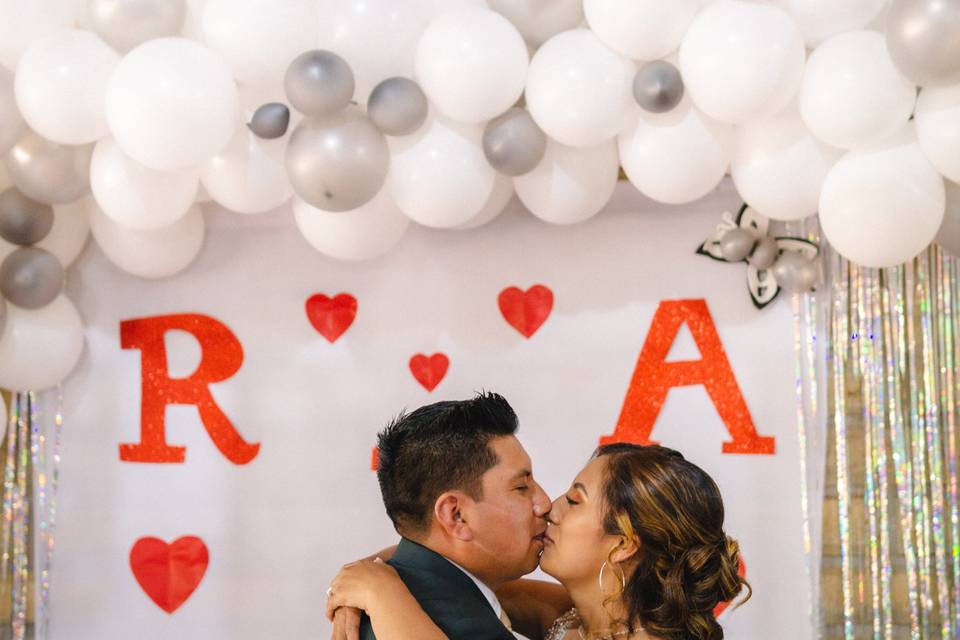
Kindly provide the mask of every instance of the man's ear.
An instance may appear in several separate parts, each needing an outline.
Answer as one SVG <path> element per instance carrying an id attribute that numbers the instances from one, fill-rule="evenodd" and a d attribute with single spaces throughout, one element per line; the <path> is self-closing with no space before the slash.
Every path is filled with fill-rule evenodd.
<path id="1" fill-rule="evenodd" d="M 620 539 L 619 543 L 614 549 L 614 551 L 611 557 L 612 561 L 619 564 L 624 562 L 632 558 L 638 553 L 639 549 L 638 543 L 634 540 L 629 540 L 624 537 Z"/>
<path id="2" fill-rule="evenodd" d="M 440 526 L 449 536 L 462 541 L 469 541 L 473 539 L 473 532 L 466 520 L 465 509 L 468 505 L 469 498 L 460 491 L 449 491 L 440 495 L 437 499 L 434 506 L 434 514 Z"/>

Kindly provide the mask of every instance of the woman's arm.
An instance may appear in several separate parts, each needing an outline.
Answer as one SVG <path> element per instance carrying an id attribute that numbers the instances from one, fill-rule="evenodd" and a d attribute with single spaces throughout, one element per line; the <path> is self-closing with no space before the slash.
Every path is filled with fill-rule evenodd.
<path id="1" fill-rule="evenodd" d="M 561 585 L 543 581 L 527 579 L 520 579 L 509 582 L 496 591 L 497 596 L 510 619 L 514 629 L 532 640 L 541 640 L 556 619 L 574 606 L 566 591 Z"/>
<path id="2" fill-rule="evenodd" d="M 371 561 L 361 561 L 344 566 L 331 584 L 331 591 L 327 606 L 327 615 L 331 620 L 337 608 L 344 607 L 354 607 L 366 611 L 370 619 L 374 633 L 379 640 L 448 640 L 446 636 L 425 613 L 393 568 L 378 559 Z"/>

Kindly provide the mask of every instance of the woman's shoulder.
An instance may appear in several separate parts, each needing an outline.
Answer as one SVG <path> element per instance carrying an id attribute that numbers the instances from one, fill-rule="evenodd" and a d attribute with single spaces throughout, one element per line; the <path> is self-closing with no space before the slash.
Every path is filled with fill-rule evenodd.
<path id="1" fill-rule="evenodd" d="M 558 618 L 552 625 L 546 634 L 544 640 L 562 640 L 566 634 L 568 630 L 578 627 L 580 620 L 578 615 L 576 609 L 571 609 Z"/>

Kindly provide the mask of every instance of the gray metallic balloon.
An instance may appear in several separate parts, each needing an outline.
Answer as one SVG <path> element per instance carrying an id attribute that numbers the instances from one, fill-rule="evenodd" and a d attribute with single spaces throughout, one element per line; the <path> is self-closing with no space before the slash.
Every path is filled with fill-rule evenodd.
<path id="1" fill-rule="evenodd" d="M 0 267 L 0 293 L 13 304 L 24 309 L 38 309 L 52 302 L 62 290 L 64 279 L 64 270 L 58 259 L 51 253 L 36 247 L 18 248 L 6 257 Z"/>
<path id="2" fill-rule="evenodd" d="M 24 246 L 36 244 L 48 235 L 53 226 L 54 220 L 54 213 L 51 206 L 28 198 L 15 187 L 11 187 L 0 193 L 0 237 L 13 244 Z"/>
<path id="3" fill-rule="evenodd" d="M 282 137 L 287 131 L 290 120 L 290 112 L 287 106 L 281 103 L 274 102 L 262 105 L 255 111 L 248 126 L 255 135 L 264 139 L 274 139 Z"/>
<path id="4" fill-rule="evenodd" d="M 380 82 L 371 92 L 367 106 L 367 113 L 372 122 L 386 135 L 399 136 L 414 132 L 423 124 L 428 114 L 428 104 L 426 96 L 415 81 L 404 77 L 391 77 Z"/>
<path id="5" fill-rule="evenodd" d="M 177 36 L 182 29 L 186 13 L 186 0 L 89 0 L 89 15 L 93 29 L 108 43 L 119 52 L 124 53 L 149 40 L 169 36 Z"/>
<path id="6" fill-rule="evenodd" d="M 815 287 L 819 279 L 819 270 L 816 263 L 809 258 L 795 251 L 784 251 L 779 257 L 771 269 L 779 287 L 788 293 L 802 293 L 810 291 Z"/>
<path id="7" fill-rule="evenodd" d="M 530 172 L 540 163 L 546 150 L 547 138 L 526 110 L 518 107 L 513 107 L 503 114 L 490 121 L 485 128 L 482 140 L 484 153 L 490 165 L 500 173 L 509 176 L 518 176 Z"/>
<path id="8" fill-rule="evenodd" d="M 286 152 L 285 161 L 289 179 L 296 193 L 305 201 L 315 207 L 328 211 L 345 211 L 357 208 L 372 199 L 383 186 L 389 165 L 389 150 L 383 134 L 357 109 L 351 108 L 326 118 L 305 118 L 296 128 L 291 136 Z"/>
<path id="9" fill-rule="evenodd" d="M 775 239 L 769 236 L 765 236 L 759 240 L 747 259 L 749 264 L 759 270 L 764 270 L 770 268 L 776 260 L 779 254 L 779 248 Z"/>
<path id="10" fill-rule="evenodd" d="M 17 105 L 14 90 L 14 74 L 5 68 L 0 67 L 0 154 L 5 154 L 26 131 L 26 125 L 21 115 Z"/>
<path id="11" fill-rule="evenodd" d="M 730 262 L 738 262 L 747 258 L 757 242 L 756 236 L 751 232 L 742 228 L 733 228 L 726 232 L 720 241 L 720 252 L 724 259 Z"/>
<path id="12" fill-rule="evenodd" d="M 289 102 L 293 107 L 306 116 L 322 117 L 331 115 L 344 109 L 350 102 L 353 96 L 355 85 L 353 73 L 346 61 L 338 55 L 330 51 L 322 50 L 311 50 L 300 55 L 292 61 L 286 72 L 284 80 L 285 91 Z"/>
<path id="13" fill-rule="evenodd" d="M 6 320 L 6 303 L 3 297 L 0 295 L 0 336 L 2 336 L 5 328 Z"/>
<path id="14" fill-rule="evenodd" d="M 684 94 L 684 84 L 679 70 L 672 63 L 662 60 L 656 60 L 645 64 L 639 69 L 634 78 L 633 85 L 633 93 L 636 101 L 644 110 L 654 113 L 661 113 L 669 111 L 678 105 Z"/>
<path id="15" fill-rule="evenodd" d="M 898 69 L 911 81 L 922 86 L 945 86 L 960 83 L 960 3 L 956 0 L 892 0 L 886 18 L 886 43 L 891 56 Z"/>
<path id="16" fill-rule="evenodd" d="M 89 169 L 93 145 L 72 146 L 59 144 L 43 138 L 28 129 L 4 158 L 10 176 L 14 183 L 24 194 L 33 199 L 48 204 L 63 204 L 75 201 L 89 190 Z"/>

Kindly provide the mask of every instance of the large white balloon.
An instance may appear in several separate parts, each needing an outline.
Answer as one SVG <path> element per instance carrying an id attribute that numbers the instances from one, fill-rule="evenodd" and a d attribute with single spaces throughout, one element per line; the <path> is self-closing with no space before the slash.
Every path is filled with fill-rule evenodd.
<path id="1" fill-rule="evenodd" d="M 497 173 L 491 194 L 484 206 L 473 218 L 455 227 L 458 230 L 472 230 L 488 224 L 503 212 L 515 193 L 513 181 L 510 177 Z"/>
<path id="2" fill-rule="evenodd" d="M 246 126 L 241 126 L 228 147 L 203 165 L 200 176 L 201 182 L 212 199 L 227 208 L 240 213 L 250 214 L 268 211 L 287 201 L 294 194 L 284 164 L 284 154 L 289 134 L 278 140 L 263 140 L 254 135 Z"/>
<path id="3" fill-rule="evenodd" d="M 617 148 L 612 139 L 590 147 L 570 147 L 549 139 L 544 157 L 536 168 L 526 174 L 513 178 L 519 200 L 538 218 L 556 224 L 571 224 L 583 221 L 597 214 L 609 200 L 616 185 L 618 174 Z"/>
<path id="4" fill-rule="evenodd" d="M 960 185 L 948 179 L 945 183 L 946 189 L 946 209 L 943 221 L 935 239 L 936 244 L 953 256 L 960 257 Z"/>
<path id="5" fill-rule="evenodd" d="M 14 75 L 4 67 L 0 67 L 0 155 L 5 154 L 20 138 L 26 129 L 26 125 L 16 103 L 16 98 L 14 86 L 15 82 Z"/>
<path id="6" fill-rule="evenodd" d="M 606 44 L 623 55 L 638 60 L 651 60 L 661 58 L 676 50 L 694 17 L 701 8 L 700 0 L 583 0 L 583 10 L 588 24 L 593 32 Z"/>
<path id="7" fill-rule="evenodd" d="M 691 202 L 707 194 L 721 181 L 729 165 L 733 144 L 733 127 L 717 122 L 696 109 L 685 95 L 680 104 L 671 111 L 661 114 L 642 112 L 633 127 L 624 132 L 618 139 L 620 160 L 627 177 L 643 194 L 657 201 L 672 204 Z"/>
<path id="8" fill-rule="evenodd" d="M 397 207 L 383 188 L 372 200 L 352 211 L 330 212 L 318 209 L 294 196 L 293 205 L 296 223 L 306 239 L 315 249 L 328 256 L 342 260 L 356 261 L 373 259 L 384 254 L 397 244 L 408 228 L 410 221 Z"/>
<path id="9" fill-rule="evenodd" d="M 220 55 L 198 43 L 182 38 L 162 38 L 147 42 L 128 53 L 117 66 L 108 86 L 106 100 L 107 119 L 111 131 L 123 151 L 141 164 L 157 170 L 172 170 L 195 166 L 222 150 L 233 136 L 238 116 L 238 94 L 230 70 Z"/>
<path id="10" fill-rule="evenodd" d="M 515 103 L 524 90 L 529 59 L 526 46 L 520 33 L 506 18 L 488 9 L 469 8 L 444 14 L 430 23 L 419 40 L 415 61 L 416 77 L 426 95 L 441 114 L 456 121 L 475 123 L 484 122 L 502 113 Z"/>
<path id="11" fill-rule="evenodd" d="M 556 34 L 577 27 L 583 20 L 583 0 L 490 0 L 490 7 L 511 21 L 517 28 L 529 46 L 535 49 Z"/>
<path id="12" fill-rule="evenodd" d="M 53 205 L 54 219 L 53 226 L 47 236 L 35 245 L 48 251 L 57 257 L 64 268 L 73 263 L 85 247 L 89 234 L 90 227 L 89 220 L 89 211 L 91 207 L 95 206 L 92 195 L 88 194 L 74 202 L 61 205 Z"/>
<path id="13" fill-rule="evenodd" d="M 79 314 L 72 302 L 61 294 L 50 304 L 35 310 L 25 310 L 8 303 L 5 327 L 0 335 L 0 387 L 15 391 L 38 391 L 54 386 L 64 380 L 74 369 L 83 351 L 83 324 Z"/>
<path id="14" fill-rule="evenodd" d="M 465 223 L 479 213 L 489 198 L 494 184 L 495 172 L 485 158 L 481 147 L 482 129 L 481 125 L 457 123 L 438 117 L 430 117 L 417 133 L 409 136 L 390 139 L 392 159 L 387 181 L 387 190 L 402 211 L 418 223 L 431 227 L 450 228 Z"/>
<path id="15" fill-rule="evenodd" d="M 147 230 L 160 228 L 173 223 L 185 214 L 196 198 L 199 179 L 198 172 L 194 169 L 159 171 L 141 165 L 124 153 L 114 139 L 107 137 L 96 144 L 92 157 L 90 171 L 91 191 L 103 212 L 118 223 L 133 229 Z"/>
<path id="16" fill-rule="evenodd" d="M 960 84 L 950 87 L 927 87 L 921 91 L 917 104 L 915 119 L 918 138 L 921 148 L 936 168 L 947 178 L 955 182 L 960 182 Z"/>
<path id="17" fill-rule="evenodd" d="M 943 180 L 921 151 L 912 125 L 907 125 L 898 133 L 881 143 L 859 150 L 849 152 L 836 163 L 827 176 L 822 189 L 819 210 L 820 221 L 825 237 L 839 253 L 854 263 L 868 267 L 886 267 L 900 264 L 913 258 L 931 243 L 942 223 L 945 209 L 945 189 Z"/>
<path id="18" fill-rule="evenodd" d="M 796 105 L 791 106 L 772 117 L 737 127 L 735 131 L 736 137 L 730 171 L 737 190 L 743 199 L 758 212 L 772 219 L 788 221 L 800 219 L 816 213 L 818 207 L 821 188 L 827 172 L 840 157 L 842 152 L 817 140 L 804 125 Z"/>
<path id="19" fill-rule="evenodd" d="M 108 259 L 120 268 L 134 275 L 145 278 L 163 278 L 174 274 L 184 269 L 196 258 L 203 244 L 205 229 L 203 214 L 199 207 L 194 206 L 179 220 L 168 226 L 148 231 L 133 229 L 119 225 L 96 207 L 91 207 L 91 230 L 95 240 Z"/>
<path id="20" fill-rule="evenodd" d="M 526 91 L 527 106 L 534 120 L 547 135 L 569 146 L 594 146 L 615 136 L 628 125 L 639 110 L 633 98 L 632 83 L 637 68 L 634 63 L 616 53 L 601 42 L 593 32 L 587 29 L 575 29 L 557 35 L 546 42 L 534 55 L 529 68 Z"/>
<path id="21" fill-rule="evenodd" d="M 55 32 L 37 41 L 23 54 L 17 69 L 15 90 L 19 109 L 27 123 L 40 135 L 63 144 L 87 144 L 102 137 L 108 132 L 104 104 L 108 80 L 121 57 L 96 35 L 90 32 L 77 30 Z"/>
<path id="22" fill-rule="evenodd" d="M 883 34 L 871 31 L 853 31 L 831 37 L 812 53 L 807 63 L 799 94 L 800 115 L 812 133 L 826 143 L 836 147 L 852 149 L 880 141 L 901 129 L 912 113 L 916 97 L 916 88 L 897 71 L 887 49 Z"/>
<path id="23" fill-rule="evenodd" d="M 805 53 L 802 37 L 789 15 L 778 7 L 742 0 L 720 0 L 703 9 L 691 23 L 679 49 L 679 65 L 686 88 L 697 107 L 712 118 L 723 122 L 740 123 L 775 113 L 787 105 L 794 97 L 802 77 Z"/>
<path id="24" fill-rule="evenodd" d="M 284 73 L 292 60 L 305 51 L 316 48 L 319 25 L 330 17 L 320 14 L 316 1 L 307 0 L 207 0 L 202 17 L 203 40 L 213 49 L 222 54 L 239 82 L 257 85 L 281 85 Z M 366 46 L 375 46 L 371 41 Z"/>
<path id="25" fill-rule="evenodd" d="M 775 4 L 783 8 L 794 18 L 808 46 L 815 47 L 829 37 L 842 32 L 863 29 L 877 17 L 887 4 L 889 0 L 770 0 Z"/>
<path id="26" fill-rule="evenodd" d="M 15 72 L 19 60 L 24 51 L 33 43 L 39 39 L 60 30 L 71 28 L 74 24 L 80 3 L 75 0 L 0 0 L 0 64 Z"/>

